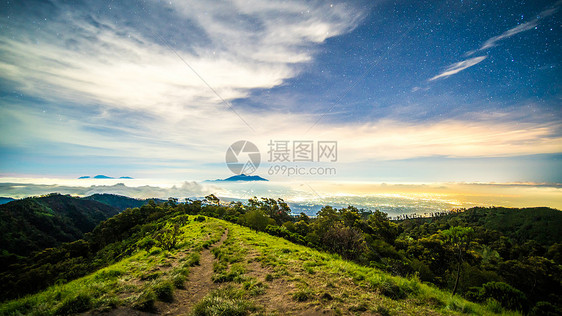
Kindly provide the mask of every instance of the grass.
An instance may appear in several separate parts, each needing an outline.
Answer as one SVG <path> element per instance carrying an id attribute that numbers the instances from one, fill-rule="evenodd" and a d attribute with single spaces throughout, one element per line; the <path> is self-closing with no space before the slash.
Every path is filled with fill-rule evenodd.
<path id="1" fill-rule="evenodd" d="M 269 306 L 272 298 L 282 297 L 281 303 L 286 304 L 296 315 L 313 309 L 339 314 L 351 314 L 362 313 L 386 315 L 427 314 L 440 314 L 447 315 L 466 314 L 489 315 L 495 314 L 518 315 L 505 311 L 494 301 L 478 304 L 469 302 L 458 296 L 452 297 L 451 293 L 422 283 L 417 278 L 404 278 L 390 275 L 375 268 L 362 266 L 343 260 L 339 256 L 321 252 L 233 224 L 210 218 L 197 220 L 198 216 L 189 216 L 181 230 L 179 248 L 168 251 L 153 247 L 147 250 L 140 249 L 129 257 L 87 276 L 67 283 L 53 286 L 42 292 L 0 304 L 0 315 L 54 315 L 78 313 L 93 309 L 103 311 L 119 306 L 131 307 L 142 311 L 155 312 L 156 301 L 173 302 L 175 291 L 189 285 L 188 277 L 190 268 L 200 264 L 199 252 L 220 240 L 226 227 L 230 233 L 222 245 L 211 250 L 215 258 L 212 280 L 219 285 L 218 289 L 207 294 L 193 309 L 193 315 L 245 315 L 249 313 L 276 313 L 275 306 Z M 286 288 L 279 288 L 281 283 Z"/>
<path id="2" fill-rule="evenodd" d="M 293 299 L 300 302 L 306 301 L 312 298 L 313 297 L 313 293 L 309 288 L 305 287 L 298 290 L 292 294 Z"/>
<path id="3" fill-rule="evenodd" d="M 161 280 L 152 286 L 152 290 L 153 290 L 155 294 L 157 299 L 166 302 L 172 302 L 174 299 L 174 287 L 173 282 L 167 279 L 163 279 L 165 280 Z"/>
<path id="4" fill-rule="evenodd" d="M 39 293 L 3 303 L 0 307 L 0 315 L 50 315 L 73 314 L 92 309 L 103 311 L 119 306 L 126 306 L 145 311 L 153 311 L 155 302 L 159 300 L 166 302 L 172 301 L 175 288 L 184 286 L 190 267 L 199 263 L 199 256 L 198 249 L 202 249 L 202 244 L 210 240 L 218 241 L 224 232 L 224 227 L 217 221 L 197 221 L 191 220 L 182 228 L 180 238 L 183 248 L 166 251 L 159 248 L 153 247 L 147 251 L 141 249 L 117 263 L 79 279 L 63 284 L 54 285 Z M 183 264 L 174 265 L 181 254 L 185 254 Z"/>
<path id="5" fill-rule="evenodd" d="M 244 315 L 248 315 L 249 313 L 257 310 L 253 303 L 248 300 L 245 296 L 245 292 L 232 286 L 228 286 L 219 289 L 212 292 L 206 296 L 198 303 L 194 307 L 191 315 L 196 316 L 227 315 L 231 316 Z"/>
<path id="6" fill-rule="evenodd" d="M 256 260 L 267 272 L 264 276 L 264 280 L 274 285 L 279 278 L 289 282 L 296 288 L 290 294 L 294 303 L 326 308 L 337 314 L 343 311 L 376 313 L 384 315 L 395 314 L 468 314 L 489 315 L 494 314 L 517 315 L 517 313 L 500 310 L 492 304 L 483 305 L 472 303 L 458 296 L 451 297 L 451 293 L 422 283 L 417 278 L 406 278 L 394 276 L 374 268 L 361 266 L 348 261 L 342 260 L 340 256 L 321 252 L 243 227 L 227 223 L 230 235 L 240 243 L 242 247 L 246 247 L 245 252 L 251 250 L 258 253 Z"/>

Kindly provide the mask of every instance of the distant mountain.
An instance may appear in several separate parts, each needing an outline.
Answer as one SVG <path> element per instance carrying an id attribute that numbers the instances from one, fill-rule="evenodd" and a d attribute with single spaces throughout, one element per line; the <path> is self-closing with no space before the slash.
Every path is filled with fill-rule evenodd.
<path id="1" fill-rule="evenodd" d="M 8 197 L 0 197 L 0 205 L 8 203 L 15 200 L 15 199 Z"/>
<path id="2" fill-rule="evenodd" d="M 241 175 L 235 175 L 225 179 L 208 180 L 211 182 L 229 182 L 248 181 L 270 181 L 266 179 L 256 175 L 254 176 L 250 176 L 243 174 L 239 174 Z"/>
<path id="3" fill-rule="evenodd" d="M 113 177 L 112 177 L 104 175 L 97 175 L 93 177 L 89 176 L 82 176 L 77 179 L 80 179 L 115 179 L 117 178 Z M 133 179 L 132 177 L 126 176 L 122 176 L 117 179 Z"/>
<path id="4" fill-rule="evenodd" d="M 92 178 L 97 179 L 114 179 L 114 177 L 111 177 L 103 175 L 97 175 Z"/>
<path id="5" fill-rule="evenodd" d="M 0 261 L 3 265 L 11 254 L 26 256 L 35 251 L 57 246 L 64 242 L 71 242 L 83 237 L 85 233 L 92 231 L 97 224 L 119 213 L 119 209 L 93 200 L 89 200 L 58 194 L 50 194 L 42 197 L 32 197 L 14 201 L 0 206 Z"/>
<path id="6" fill-rule="evenodd" d="M 147 204 L 150 199 L 146 199 L 142 200 L 124 196 L 111 194 L 95 194 L 90 196 L 82 198 L 85 200 L 91 200 L 106 204 L 113 207 L 118 209 L 118 210 L 122 211 L 128 208 L 133 208 L 142 206 Z M 156 199 L 152 199 L 157 203 L 164 202 L 164 200 Z"/>

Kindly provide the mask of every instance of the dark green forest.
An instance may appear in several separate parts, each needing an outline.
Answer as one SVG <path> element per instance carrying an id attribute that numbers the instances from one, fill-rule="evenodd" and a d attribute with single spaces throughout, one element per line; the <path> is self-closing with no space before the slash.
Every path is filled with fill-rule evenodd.
<path id="1" fill-rule="evenodd" d="M 433 214 L 431 218 L 405 218 L 392 221 L 384 212 L 359 209 L 352 206 L 338 209 L 325 205 L 314 219 L 303 214 L 293 216 L 289 207 L 282 199 L 254 198 L 245 203 L 237 202 L 223 203 L 213 194 L 202 200 L 180 202 L 176 198 L 160 203 L 152 201 L 139 207 L 130 208 L 106 220 L 116 208 L 109 205 L 107 218 L 95 217 L 101 223 L 94 228 L 90 226 L 78 226 L 91 231 L 83 235 L 69 233 L 67 226 L 76 228 L 82 215 L 67 211 L 71 219 L 54 221 L 55 216 L 44 207 L 40 207 L 43 198 L 30 199 L 24 205 L 9 203 L 2 208 L 2 255 L 6 263 L 0 272 L 0 296 L 5 300 L 36 292 L 58 282 L 69 281 L 121 260 L 141 248 L 149 249 L 155 245 L 164 249 L 175 247 L 174 223 L 167 223 L 165 219 L 184 214 L 209 216 L 222 219 L 287 239 L 296 243 L 335 254 L 363 265 L 376 267 L 396 275 L 418 278 L 422 282 L 430 283 L 476 302 L 496 301 L 505 308 L 532 315 L 556 315 L 562 311 L 562 302 L 559 295 L 562 291 L 562 212 L 547 208 L 514 209 L 494 207 L 484 208 L 480 207 Z M 43 235 L 31 233 L 38 229 L 29 227 L 47 219 L 54 220 L 49 232 L 64 232 L 75 240 L 53 248 L 38 241 Z M 54 194 L 44 198 L 57 200 L 57 206 L 91 201 Z M 36 219 L 22 226 L 13 224 L 29 216 Z M 71 241 L 67 239 L 50 236 L 60 242 Z M 31 215 L 20 216 L 18 212 L 26 212 Z M 115 204 L 119 198 L 110 198 Z"/>
<path id="2" fill-rule="evenodd" d="M 74 241 L 83 237 L 85 233 L 92 231 L 99 223 L 119 213 L 119 209 L 109 205 L 92 200 L 85 200 L 57 194 L 51 194 L 41 197 L 32 197 L 14 201 L 0 206 L 0 241 L 1 247 L 0 262 L 4 267 L 16 256 L 28 256 L 33 252 L 60 245 L 61 243 Z"/>

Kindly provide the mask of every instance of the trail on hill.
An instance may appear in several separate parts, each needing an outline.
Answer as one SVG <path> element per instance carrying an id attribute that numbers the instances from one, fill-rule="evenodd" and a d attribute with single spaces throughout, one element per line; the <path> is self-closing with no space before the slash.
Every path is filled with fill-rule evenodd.
<path id="1" fill-rule="evenodd" d="M 190 270 L 189 276 L 184 289 L 176 289 L 174 302 L 167 306 L 167 309 L 161 313 L 167 315 L 176 315 L 189 313 L 194 305 L 210 292 L 219 286 L 212 281 L 214 256 L 211 252 L 211 249 L 221 246 L 228 236 L 228 230 L 225 230 L 220 240 L 210 248 L 205 249 L 201 252 L 199 265 L 192 267 Z"/>

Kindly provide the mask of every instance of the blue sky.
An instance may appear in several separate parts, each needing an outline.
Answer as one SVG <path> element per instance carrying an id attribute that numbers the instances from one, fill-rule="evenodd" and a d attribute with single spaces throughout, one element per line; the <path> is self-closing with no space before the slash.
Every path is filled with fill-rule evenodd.
<path id="1" fill-rule="evenodd" d="M 116 1 L 3 1 L 0 5 L 0 159 L 0 175 L 7 177 L 76 177 L 84 175 L 106 174 L 148 179 L 199 180 L 230 176 L 223 157 L 229 145 L 242 138 L 256 143 L 265 158 L 269 140 L 334 140 L 338 142 L 337 176 L 325 180 L 420 182 L 562 182 L 561 68 L 562 44 L 561 1 L 364 1 L 335 2 L 319 1 L 231 1 L 227 2 L 150 0 L 136 3 Z M 256 173 L 266 175 L 267 163 Z"/>

